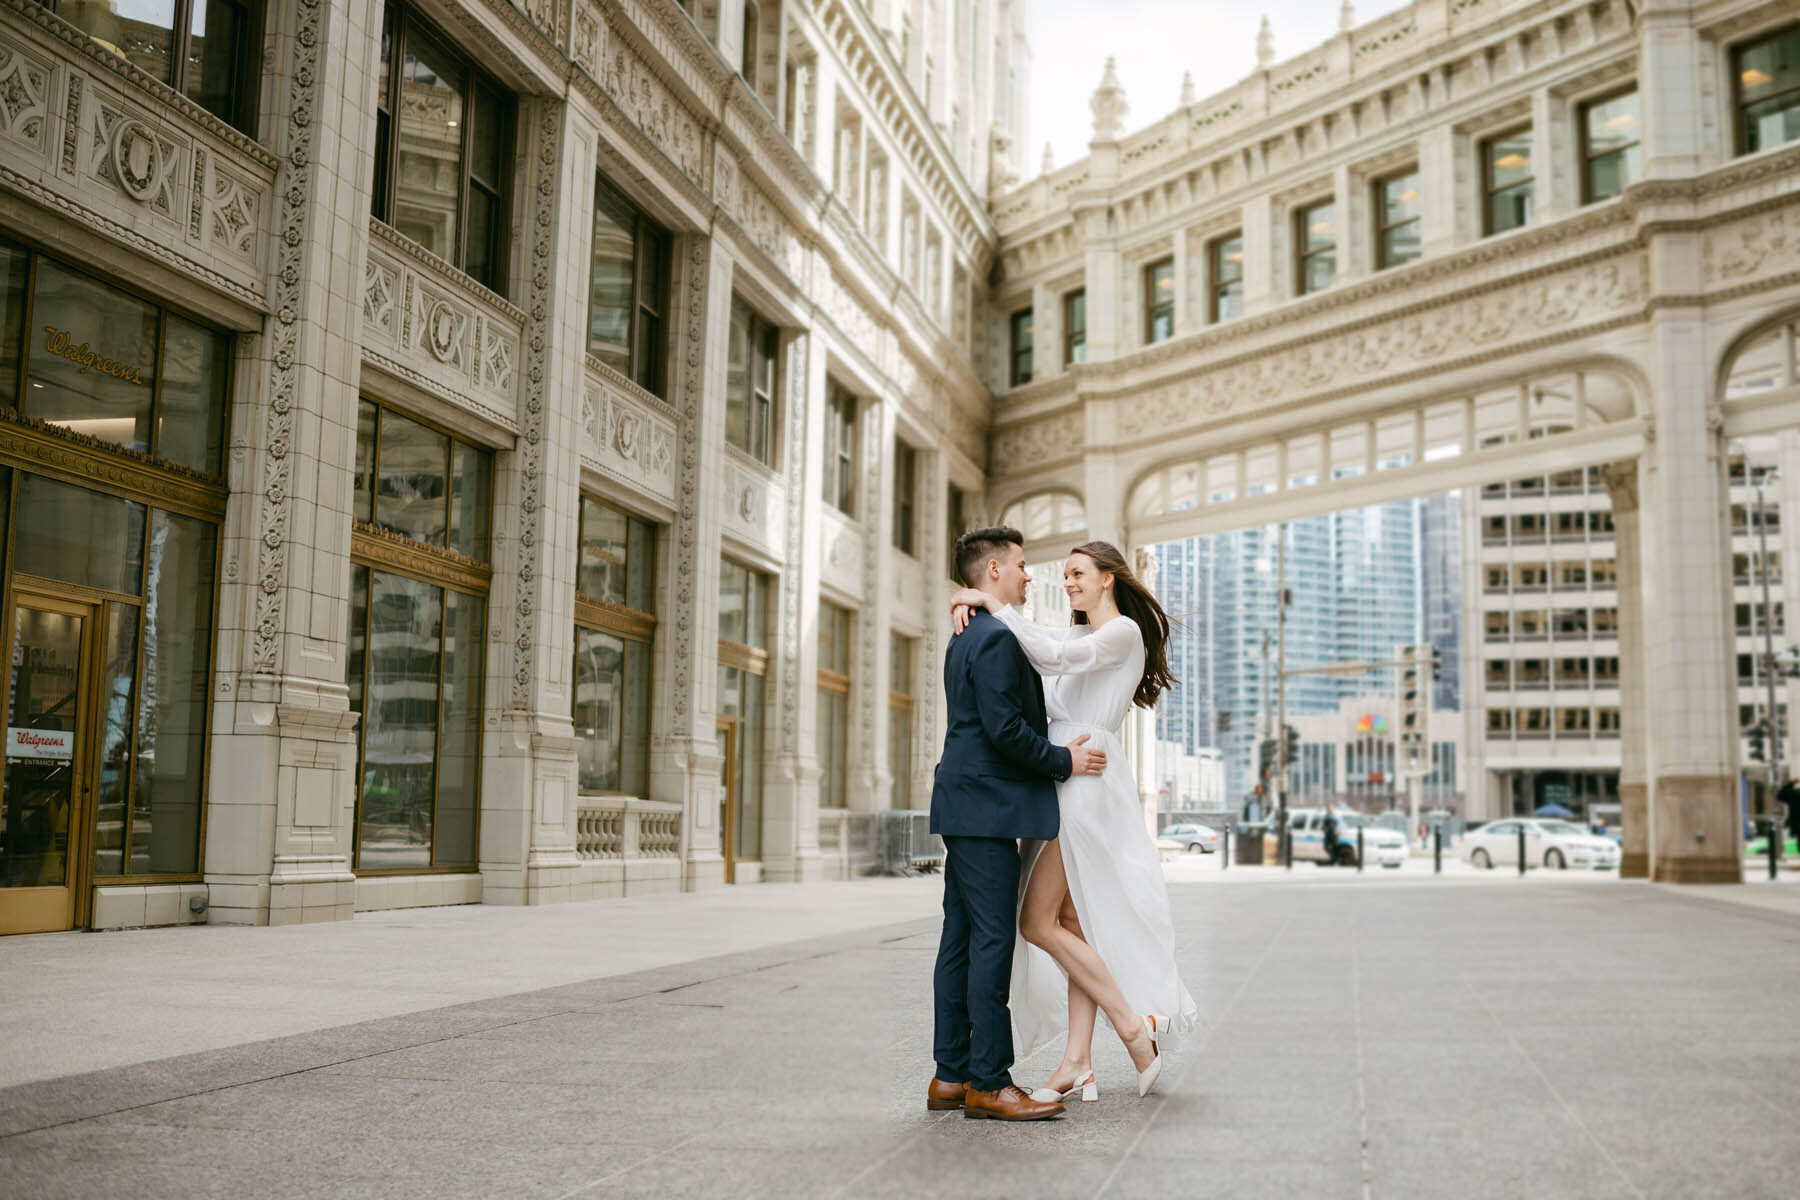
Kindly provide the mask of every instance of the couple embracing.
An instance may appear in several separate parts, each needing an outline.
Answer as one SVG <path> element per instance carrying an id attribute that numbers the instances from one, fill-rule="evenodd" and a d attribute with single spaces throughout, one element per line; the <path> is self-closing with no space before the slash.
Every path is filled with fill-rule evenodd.
<path id="1" fill-rule="evenodd" d="M 1158 856 L 1142 817 L 1136 783 L 1116 736 L 1132 703 L 1148 708 L 1173 681 L 1165 664 L 1168 618 L 1113 545 L 1092 541 L 1069 553 L 1063 572 L 1075 622 L 1065 630 L 1041 627 L 1020 614 L 1028 583 L 1021 533 L 1000 526 L 964 533 L 955 554 L 964 589 L 952 597 L 953 636 L 944 667 L 948 728 L 933 791 L 930 826 L 946 843 L 944 924 L 934 978 L 936 1071 L 927 1091 L 929 1110 L 963 1109 L 965 1117 L 1031 1121 L 1058 1116 L 1070 1095 L 1099 1099 L 1091 1054 L 1097 1014 L 1103 1012 L 1131 1056 L 1140 1097 L 1156 1083 L 1171 1035 L 1193 1029 L 1197 1011 L 1174 966 L 1172 919 Z M 1028 1093 L 1011 1080 L 1014 1022 L 1027 1054 L 1067 1024 L 1064 1058 L 1044 1086 Z"/>

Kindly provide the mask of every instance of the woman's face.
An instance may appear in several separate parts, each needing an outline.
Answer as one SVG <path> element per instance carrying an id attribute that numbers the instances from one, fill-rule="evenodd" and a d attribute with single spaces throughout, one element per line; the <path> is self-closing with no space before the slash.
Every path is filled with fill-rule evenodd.
<path id="1" fill-rule="evenodd" d="M 1100 571 L 1092 559 L 1085 554 L 1073 553 L 1065 560 L 1064 585 L 1073 610 L 1083 612 L 1091 612 L 1098 608 L 1102 600 L 1106 586 L 1111 583 L 1111 575 Z"/>

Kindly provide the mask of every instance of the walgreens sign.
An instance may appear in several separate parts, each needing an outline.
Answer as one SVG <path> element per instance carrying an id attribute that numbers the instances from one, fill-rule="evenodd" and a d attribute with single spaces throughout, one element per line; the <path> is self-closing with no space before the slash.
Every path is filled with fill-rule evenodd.
<path id="1" fill-rule="evenodd" d="M 40 759 L 68 761 L 73 757 L 73 731 L 67 731 L 14 727 L 9 727 L 7 734 L 6 757 L 10 759 Z"/>

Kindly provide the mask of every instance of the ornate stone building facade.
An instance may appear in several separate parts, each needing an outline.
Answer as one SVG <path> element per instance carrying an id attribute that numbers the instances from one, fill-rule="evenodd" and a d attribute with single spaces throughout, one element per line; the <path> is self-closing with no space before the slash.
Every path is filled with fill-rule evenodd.
<path id="1" fill-rule="evenodd" d="M 1247 79 L 1123 137 L 1124 89 L 1110 65 L 1095 96 L 1092 153 L 1005 196 L 994 209 L 1002 246 L 986 381 L 995 393 L 988 499 L 1001 512 L 1078 512 L 1062 528 L 1138 546 L 1411 496 L 1595 469 L 1608 495 L 1617 586 L 1599 606 L 1617 626 L 1620 783 L 1626 873 L 1676 881 L 1738 879 L 1741 838 L 1738 666 L 1730 446 L 1800 425 L 1794 325 L 1800 314 L 1800 29 L 1791 4 L 1762 0 L 1420 0 L 1364 26 L 1345 4 L 1342 32 L 1296 58 L 1278 62 L 1266 35 Z M 1480 643 L 1465 638 L 1464 679 L 1481 679 Z M 1487 813 L 1488 797 L 1470 794 L 1469 812 Z"/>
<path id="2" fill-rule="evenodd" d="M 952 526 L 982 511 L 989 400 L 975 331 L 996 241 L 985 192 L 1014 177 L 1004 149 L 1024 134 L 1024 0 L 948 4 L 757 0 L 739 5 L 661 0 L 316 0 L 172 3 L 166 20 L 123 18 L 106 5 L 0 0 L 0 502 L 5 503 L 6 809 L 0 837 L 0 926 L 8 930 L 346 918 L 358 909 L 458 902 L 527 903 L 841 873 L 848 812 L 925 805 L 938 725 L 939 608 Z"/>

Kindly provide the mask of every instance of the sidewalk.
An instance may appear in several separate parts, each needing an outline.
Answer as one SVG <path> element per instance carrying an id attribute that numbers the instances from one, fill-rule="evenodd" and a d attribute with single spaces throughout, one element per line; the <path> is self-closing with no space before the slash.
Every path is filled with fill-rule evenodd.
<path id="1" fill-rule="evenodd" d="M 617 975 L 936 915 L 942 895 L 934 881 L 879 879 L 848 883 L 771 885 L 529 908 L 478 905 L 365 913 L 348 922 L 267 928 L 204 925 L 103 933 L 48 934 L 0 940 L 0 1087 Z"/>
<path id="2" fill-rule="evenodd" d="M 296 930 L 195 929 L 0 942 L 0 1005 L 10 1046 L 45 1046 L 26 1085 L 0 1090 L 0 1196 L 877 1196 L 1590 1197 L 1789 1196 L 1799 1175 L 1800 1048 L 1778 1018 L 1800 984 L 1794 888 L 1682 889 L 1534 872 L 1524 880 L 1245 868 L 1203 877 L 1171 883 L 1181 969 L 1203 1015 L 1148 1100 L 1135 1097 L 1128 1059 L 1103 1028 L 1095 1044 L 1102 1099 L 1047 1125 L 1011 1126 L 925 1112 L 939 881 L 929 877 L 534 909 L 415 910 Z M 1018 1079 L 1040 1081 L 1061 1050 L 1019 1047 Z M 134 1063 L 157 1042 L 199 1053 Z M 127 1065 L 48 1079 L 99 1060 Z"/>

